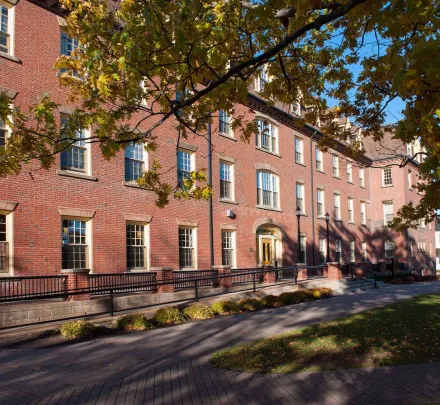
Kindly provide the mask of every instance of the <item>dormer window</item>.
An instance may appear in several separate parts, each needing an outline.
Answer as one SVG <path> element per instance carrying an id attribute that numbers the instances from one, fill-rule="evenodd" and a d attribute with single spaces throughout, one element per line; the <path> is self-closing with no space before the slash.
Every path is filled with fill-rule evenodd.
<path id="1" fill-rule="evenodd" d="M 266 68 L 263 66 L 258 69 L 257 75 L 255 81 L 255 91 L 259 92 L 263 92 L 267 83 L 269 82 L 269 80 Z"/>
<path id="2" fill-rule="evenodd" d="M 294 101 L 291 105 L 291 112 L 296 115 L 301 116 L 301 106 L 300 102 L 296 101 Z"/>

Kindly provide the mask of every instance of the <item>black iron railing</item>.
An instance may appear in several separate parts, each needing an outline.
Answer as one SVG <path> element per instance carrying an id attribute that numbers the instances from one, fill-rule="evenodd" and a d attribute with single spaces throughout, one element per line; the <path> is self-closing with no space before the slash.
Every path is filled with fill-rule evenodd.
<path id="1" fill-rule="evenodd" d="M 207 286 L 214 286 L 218 285 L 218 270 L 192 270 L 188 271 L 184 270 L 185 271 L 173 271 L 173 281 L 174 289 L 178 290 L 181 289 L 189 289 L 194 288 L 197 280 L 198 287 Z"/>
<path id="2" fill-rule="evenodd" d="M 17 300 L 45 298 L 49 297 L 67 295 L 67 276 L 33 276 L 31 277 L 6 277 L 0 278 L 0 302 L 4 302 Z"/>
<path id="3" fill-rule="evenodd" d="M 115 274 L 111 273 L 99 274 L 90 274 L 90 290 L 92 295 L 107 294 L 111 288 L 114 293 L 130 292 L 153 291 L 157 289 L 156 282 L 157 284 L 156 272 L 137 272 L 135 273 L 119 273 Z"/>
<path id="4" fill-rule="evenodd" d="M 254 283 L 254 277 L 256 282 L 261 283 L 263 280 L 263 269 L 250 268 L 252 269 L 231 269 L 232 279 L 232 285 L 243 284 Z"/>

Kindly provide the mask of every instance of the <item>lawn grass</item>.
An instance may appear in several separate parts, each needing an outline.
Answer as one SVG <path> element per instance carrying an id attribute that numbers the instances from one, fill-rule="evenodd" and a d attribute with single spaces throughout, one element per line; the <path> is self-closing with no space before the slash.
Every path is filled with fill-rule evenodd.
<path id="1" fill-rule="evenodd" d="M 211 356 L 212 364 L 222 368 L 246 372 L 271 373 L 285 373 L 367 367 L 426 362 L 440 361 L 440 294 L 430 294 L 403 301 L 384 307 L 298 330 L 281 335 L 218 351 Z"/>

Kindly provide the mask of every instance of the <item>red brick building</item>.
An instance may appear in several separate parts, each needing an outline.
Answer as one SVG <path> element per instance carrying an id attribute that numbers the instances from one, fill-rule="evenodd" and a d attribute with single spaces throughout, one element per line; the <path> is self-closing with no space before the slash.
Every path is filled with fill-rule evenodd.
<path id="1" fill-rule="evenodd" d="M 213 265 L 227 264 L 241 268 L 263 265 L 287 265 L 300 262 L 318 264 L 326 259 L 326 211 L 332 215 L 329 224 L 331 259 L 345 263 L 384 260 L 386 242 L 393 242 L 396 257 L 410 267 L 434 267 L 434 228 L 428 226 L 403 234 L 395 234 L 384 226 L 384 201 L 392 201 L 394 214 L 404 202 L 421 198 L 408 187 L 409 169 L 416 176 L 417 164 L 392 169 L 392 186 L 383 185 L 383 170 L 370 168 L 375 158 L 371 153 L 352 163 L 343 156 L 345 146 L 341 143 L 336 150 L 322 153 L 315 147 L 321 133 L 314 126 L 294 127 L 293 116 L 301 110 L 269 106 L 251 90 L 246 106 L 238 106 L 237 111 L 258 120 L 261 131 L 249 144 L 241 142 L 239 134 L 230 132 L 227 115 L 222 114 L 212 128 L 212 151 L 204 138 L 189 138 L 178 145 L 174 123 L 166 123 L 155 132 L 159 145 L 158 152 L 149 155 L 134 146 L 108 162 L 104 160 L 97 145 L 78 144 L 60 157 L 50 171 L 38 170 L 37 162 L 24 166 L 21 173 L 0 180 L 0 271 L 2 276 L 21 275 L 59 274 L 63 269 L 86 268 L 96 273 L 136 271 L 167 266 L 177 269 L 208 269 Z M 0 0 L 2 23 L 0 42 L 0 91 L 7 93 L 13 104 L 25 108 L 46 91 L 60 105 L 60 120 L 65 119 L 74 106 L 66 102 L 67 91 L 60 87 L 53 64 L 61 52 L 68 52 L 75 42 L 63 34 L 62 19 L 53 12 L 36 4 L 42 3 L 50 7 L 50 2 L 31 2 L 27 0 Z M 157 157 L 163 162 L 167 180 L 175 183 L 189 171 L 208 167 L 211 158 L 213 183 L 212 214 L 210 218 L 210 201 L 172 201 L 164 210 L 156 207 L 154 194 L 137 186 L 133 179 Z M 298 228 L 296 210 L 298 204 L 302 210 L 300 229 L 301 253 L 298 258 Z M 8 128 L 1 123 L 0 142 L 7 144 Z"/>

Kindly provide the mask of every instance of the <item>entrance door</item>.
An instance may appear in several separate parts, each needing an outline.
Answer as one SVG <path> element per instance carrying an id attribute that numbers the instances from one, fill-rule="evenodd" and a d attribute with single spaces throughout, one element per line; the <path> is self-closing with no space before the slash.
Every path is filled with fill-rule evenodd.
<path id="1" fill-rule="evenodd" d="M 273 259 L 272 256 L 272 240 L 270 239 L 262 239 L 262 264 L 264 265 L 268 265 L 272 264 Z"/>

